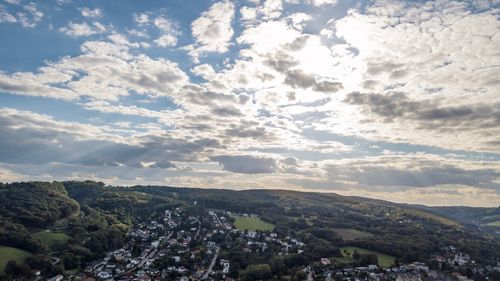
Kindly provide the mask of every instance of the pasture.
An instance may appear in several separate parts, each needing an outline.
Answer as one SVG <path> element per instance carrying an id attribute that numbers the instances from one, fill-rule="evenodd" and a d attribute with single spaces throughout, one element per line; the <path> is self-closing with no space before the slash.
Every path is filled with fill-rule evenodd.
<path id="1" fill-rule="evenodd" d="M 493 221 L 495 222 L 491 222 L 487 224 L 489 226 L 500 227 L 500 221 Z"/>
<path id="2" fill-rule="evenodd" d="M 18 263 L 22 263 L 32 254 L 28 252 L 20 249 L 9 247 L 4 246 L 0 246 L 0 273 L 4 273 L 5 267 L 10 260 L 14 260 Z"/>
<path id="3" fill-rule="evenodd" d="M 49 249 L 53 249 L 55 247 L 63 245 L 71 238 L 67 234 L 58 232 L 53 232 L 49 230 L 42 230 L 44 231 L 40 231 L 33 234 L 33 238 L 40 241 L 42 244 L 46 245 Z"/>
<path id="4" fill-rule="evenodd" d="M 373 235 L 370 233 L 361 231 L 356 229 L 348 228 L 334 228 L 334 231 L 345 240 L 355 240 L 355 239 L 371 237 Z"/>
<path id="5" fill-rule="evenodd" d="M 360 254 L 376 254 L 378 259 L 379 266 L 384 267 L 388 267 L 394 264 L 395 258 L 389 255 L 384 254 L 379 252 L 369 250 L 357 247 L 353 247 L 347 246 L 349 247 L 341 247 L 340 249 L 342 256 L 341 258 L 334 258 L 337 262 L 342 263 L 350 263 L 354 262 L 354 260 L 352 256 L 355 250 Z"/>
<path id="6" fill-rule="evenodd" d="M 275 225 L 272 224 L 264 221 L 257 217 L 256 217 L 234 216 L 235 222 L 235 227 L 240 230 L 245 230 L 254 231 L 258 230 L 265 231 L 271 231 L 274 229 Z"/>

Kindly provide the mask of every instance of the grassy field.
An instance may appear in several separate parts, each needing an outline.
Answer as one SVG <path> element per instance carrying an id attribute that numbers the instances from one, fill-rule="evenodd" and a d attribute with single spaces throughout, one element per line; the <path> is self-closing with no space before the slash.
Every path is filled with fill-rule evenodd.
<path id="1" fill-rule="evenodd" d="M 491 222 L 486 225 L 490 226 L 493 226 L 500 227 L 500 221 L 493 221 L 495 222 Z"/>
<path id="2" fill-rule="evenodd" d="M 3 273 L 6 265 L 10 260 L 14 260 L 19 263 L 23 263 L 25 259 L 32 255 L 28 252 L 20 249 L 10 247 L 0 246 L 0 273 Z"/>
<path id="3" fill-rule="evenodd" d="M 343 256 L 344 257 L 338 258 L 334 258 L 337 262 L 342 263 L 351 263 L 355 260 L 351 257 L 355 250 L 361 254 L 376 254 L 378 258 L 379 265 L 382 267 L 388 267 L 394 264 L 395 258 L 391 256 L 381 253 L 361 248 L 355 247 L 341 247 L 340 250 Z M 346 249 L 347 253 L 345 251 Z"/>
<path id="4" fill-rule="evenodd" d="M 334 231 L 344 239 L 347 240 L 353 240 L 361 238 L 371 237 L 372 235 L 371 233 L 365 232 L 359 230 L 348 228 L 335 228 Z"/>
<path id="5" fill-rule="evenodd" d="M 33 238 L 38 240 L 48 247 L 50 249 L 51 249 L 58 245 L 62 245 L 66 243 L 70 238 L 71 237 L 64 233 L 53 232 L 46 230 L 42 231 L 40 231 L 34 234 L 33 233 Z"/>
<path id="6" fill-rule="evenodd" d="M 235 227 L 240 230 L 248 230 L 253 231 L 258 230 L 267 231 L 271 231 L 274 229 L 275 225 L 272 224 L 264 221 L 257 217 L 253 217 L 235 216 Z"/>

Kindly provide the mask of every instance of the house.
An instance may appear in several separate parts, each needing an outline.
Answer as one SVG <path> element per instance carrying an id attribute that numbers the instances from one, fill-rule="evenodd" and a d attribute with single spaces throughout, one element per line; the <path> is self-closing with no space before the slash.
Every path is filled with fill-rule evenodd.
<path id="1" fill-rule="evenodd" d="M 155 248 L 159 248 L 158 247 L 160 243 L 160 240 L 156 240 L 156 241 L 151 242 L 151 247 Z"/>
<path id="2" fill-rule="evenodd" d="M 225 274 L 229 273 L 230 267 L 230 262 L 228 260 L 222 259 L 221 258 L 220 263 L 223 268 L 222 272 Z"/>
<path id="3" fill-rule="evenodd" d="M 331 263 L 330 259 L 326 258 L 321 258 L 320 262 L 322 263 L 320 264 L 327 265 L 331 264 Z"/>
<path id="4" fill-rule="evenodd" d="M 110 272 L 106 271 L 102 271 L 98 273 L 97 276 L 98 277 L 104 279 L 106 279 L 112 277 L 112 274 Z"/>

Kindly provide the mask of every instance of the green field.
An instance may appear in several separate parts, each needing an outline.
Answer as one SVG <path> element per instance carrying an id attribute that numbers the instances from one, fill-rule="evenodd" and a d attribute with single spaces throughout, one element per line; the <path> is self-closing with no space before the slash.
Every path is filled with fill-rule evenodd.
<path id="1" fill-rule="evenodd" d="M 336 257 L 332 258 L 337 261 L 339 263 L 346 263 L 346 264 L 354 262 L 354 258 L 353 260 L 352 255 L 353 254 L 355 249 L 359 254 L 376 254 L 378 258 L 379 265 L 382 267 L 388 267 L 394 264 L 395 258 L 391 256 L 381 253 L 378 252 L 365 249 L 356 247 L 341 247 L 340 250 L 342 254 L 341 258 Z M 347 253 L 344 251 L 347 250 Z"/>
<path id="2" fill-rule="evenodd" d="M 491 226 L 500 227 L 500 221 L 493 221 L 495 222 L 491 222 L 486 225 Z"/>
<path id="3" fill-rule="evenodd" d="M 334 228 L 334 231 L 344 239 L 347 240 L 355 240 L 355 239 L 371 237 L 372 235 L 371 233 L 365 232 L 358 230 L 350 228 Z"/>
<path id="4" fill-rule="evenodd" d="M 272 224 L 264 221 L 257 217 L 256 217 L 234 216 L 235 220 L 235 227 L 240 230 L 247 230 L 254 231 L 258 230 L 267 231 L 271 231 L 274 229 L 275 225 Z"/>
<path id="5" fill-rule="evenodd" d="M 66 243 L 70 238 L 71 237 L 64 233 L 52 232 L 48 230 L 43 230 L 45 231 L 40 231 L 34 234 L 33 233 L 33 238 L 38 240 L 45 245 L 50 249 L 51 249 L 59 245 L 62 245 Z"/>
<path id="6" fill-rule="evenodd" d="M 20 249 L 10 247 L 0 246 L 0 273 L 3 273 L 6 265 L 10 260 L 14 260 L 19 263 L 24 263 L 25 259 L 32 255 L 28 252 Z"/>

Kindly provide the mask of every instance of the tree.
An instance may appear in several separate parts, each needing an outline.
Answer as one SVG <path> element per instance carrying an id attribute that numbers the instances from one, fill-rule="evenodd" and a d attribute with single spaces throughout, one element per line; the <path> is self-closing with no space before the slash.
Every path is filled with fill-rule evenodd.
<path id="1" fill-rule="evenodd" d="M 14 279 L 17 279 L 30 280 L 34 279 L 35 275 L 29 267 L 23 264 L 17 264 L 15 260 L 10 260 L 7 264 L 5 268 L 5 272 L 6 274 Z"/>
<path id="2" fill-rule="evenodd" d="M 357 261 L 360 260 L 361 257 L 357 250 L 355 248 L 353 255 L 352 254 L 353 259 Z"/>
<path id="3" fill-rule="evenodd" d="M 240 271 L 241 279 L 243 281 L 265 280 L 272 276 L 271 275 L 271 267 L 267 264 L 255 264 L 257 265 L 252 265 L 248 266 L 245 270 Z"/>

